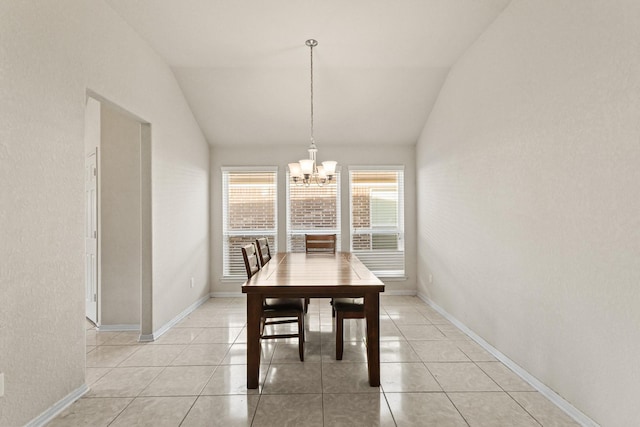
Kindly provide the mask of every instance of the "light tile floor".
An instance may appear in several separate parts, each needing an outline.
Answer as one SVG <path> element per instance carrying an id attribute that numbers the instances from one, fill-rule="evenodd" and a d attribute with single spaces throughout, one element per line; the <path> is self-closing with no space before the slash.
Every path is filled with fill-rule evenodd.
<path id="1" fill-rule="evenodd" d="M 51 422 L 48 426 L 296 426 L 350 426 L 577 426 L 572 419 L 436 312 L 416 297 L 382 296 L 381 301 L 381 388 L 368 386 L 363 320 L 347 320 L 345 324 L 345 347 L 343 361 L 336 361 L 334 327 L 328 300 L 312 299 L 306 321 L 305 362 L 299 362 L 296 342 L 292 340 L 267 341 L 262 344 L 260 387 L 254 391 L 246 389 L 246 315 L 244 298 L 211 299 L 154 342 L 143 344 L 137 342 L 137 332 L 98 332 L 91 325 L 87 325 L 87 363 L 86 378 L 90 391 Z"/>

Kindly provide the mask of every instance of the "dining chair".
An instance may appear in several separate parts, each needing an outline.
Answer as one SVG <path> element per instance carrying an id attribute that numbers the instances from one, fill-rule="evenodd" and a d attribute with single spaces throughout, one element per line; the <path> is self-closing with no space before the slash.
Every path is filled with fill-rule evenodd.
<path id="1" fill-rule="evenodd" d="M 262 308 L 260 330 L 260 339 L 298 338 L 299 356 L 300 360 L 304 361 L 304 298 L 264 298 L 262 302 Z M 255 244 L 251 243 L 242 247 L 243 258 L 247 274 L 247 279 L 251 279 L 261 268 Z M 297 333 L 271 334 L 267 334 L 265 330 L 267 326 L 283 324 L 297 323 Z M 276 320 L 267 320 L 269 319 L 278 319 Z"/>
<path id="2" fill-rule="evenodd" d="M 305 253 L 336 253 L 336 234 L 305 234 Z M 305 298 L 304 306 L 305 312 L 307 312 L 310 298 Z M 336 315 L 335 314 L 332 310 L 332 315 Z"/>
<path id="3" fill-rule="evenodd" d="M 364 306 L 364 302 L 363 298 L 334 298 L 332 302 L 336 320 L 336 360 L 342 360 L 343 356 L 344 339 L 343 334 L 344 319 L 361 319 L 365 318 Z"/>
<path id="4" fill-rule="evenodd" d="M 336 234 L 305 234 L 305 247 L 306 253 L 336 253 Z"/>
<path id="5" fill-rule="evenodd" d="M 256 239 L 256 245 L 261 265 L 264 266 L 268 262 L 269 262 L 271 258 L 271 254 L 269 245 L 267 237 L 264 237 Z"/>
<path id="6" fill-rule="evenodd" d="M 248 280 L 254 275 L 261 269 L 261 265 L 258 258 L 255 245 L 252 243 L 242 247 L 242 253 L 245 267 Z"/>

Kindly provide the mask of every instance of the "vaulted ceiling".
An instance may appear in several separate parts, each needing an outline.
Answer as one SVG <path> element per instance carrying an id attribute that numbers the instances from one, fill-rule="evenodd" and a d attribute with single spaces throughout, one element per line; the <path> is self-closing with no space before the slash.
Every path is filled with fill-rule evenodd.
<path id="1" fill-rule="evenodd" d="M 451 67 L 507 5 L 509 0 L 132 0 L 106 0 L 112 7 L 171 67 L 204 134 L 211 145 L 305 144 L 309 141 L 310 123 L 310 52 L 304 41 L 313 37 L 319 44 L 314 50 L 314 134 L 319 147 L 326 144 L 415 144 Z"/>

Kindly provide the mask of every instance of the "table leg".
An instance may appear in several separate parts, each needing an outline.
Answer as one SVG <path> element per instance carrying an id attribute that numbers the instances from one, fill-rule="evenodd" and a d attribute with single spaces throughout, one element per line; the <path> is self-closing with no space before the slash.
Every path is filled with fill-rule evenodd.
<path id="1" fill-rule="evenodd" d="M 258 389 L 259 379 L 260 357 L 260 323 L 262 307 L 262 295 L 253 293 L 247 294 L 247 389 Z"/>
<path id="2" fill-rule="evenodd" d="M 367 333 L 367 356 L 369 379 L 370 386 L 375 387 L 380 386 L 380 366 L 379 343 L 379 292 L 367 293 L 364 298 L 364 305 Z"/>

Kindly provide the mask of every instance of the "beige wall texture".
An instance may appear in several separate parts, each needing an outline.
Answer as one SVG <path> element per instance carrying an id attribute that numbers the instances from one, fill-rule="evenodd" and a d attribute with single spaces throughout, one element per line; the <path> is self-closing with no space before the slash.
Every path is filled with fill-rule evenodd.
<path id="1" fill-rule="evenodd" d="M 640 363 L 640 149 L 640 3 L 632 1 L 515 0 L 452 68 L 417 146 L 418 252 L 418 290 L 593 420 L 604 426 L 636 426 L 640 417 Z"/>
<path id="2" fill-rule="evenodd" d="M 141 314 L 141 195 L 140 191 L 141 167 L 141 124 L 136 120 L 103 104 L 100 119 L 101 136 L 99 157 L 100 183 L 99 193 L 101 210 L 99 243 L 100 247 L 100 326 L 140 326 Z"/>
<path id="3" fill-rule="evenodd" d="M 211 180 L 212 238 L 211 242 L 212 290 L 213 295 L 241 293 L 240 282 L 222 280 L 222 177 L 221 168 L 236 166 L 278 166 L 278 251 L 286 251 L 286 184 L 285 179 L 288 163 L 307 157 L 307 143 L 303 139 L 299 146 L 286 145 L 268 147 L 234 147 L 224 146 L 216 147 L 211 150 Z M 341 182 L 342 250 L 348 250 L 349 215 L 348 167 L 378 165 L 395 166 L 400 165 L 404 166 L 405 196 L 405 258 L 406 280 L 386 281 L 386 291 L 410 293 L 416 290 L 415 227 L 415 148 L 411 146 L 396 146 L 332 145 L 324 146 L 318 141 L 318 161 L 329 160 L 336 160 L 341 169 L 342 177 Z"/>
<path id="4" fill-rule="evenodd" d="M 191 113 L 171 70 L 113 11 L 101 1 L 63 0 L 59 1 L 2 2 L 0 6 L 0 142 L 0 257 L 2 264 L 0 271 L 0 371 L 5 374 L 5 396 L 0 399 L 0 426 L 24 425 L 83 385 L 85 363 L 83 235 L 84 213 L 84 115 L 87 89 L 151 124 L 153 245 L 153 323 L 155 331 L 208 292 L 209 253 L 208 238 L 209 212 L 209 148 Z M 189 288 L 190 277 L 196 278 L 196 287 Z"/>

